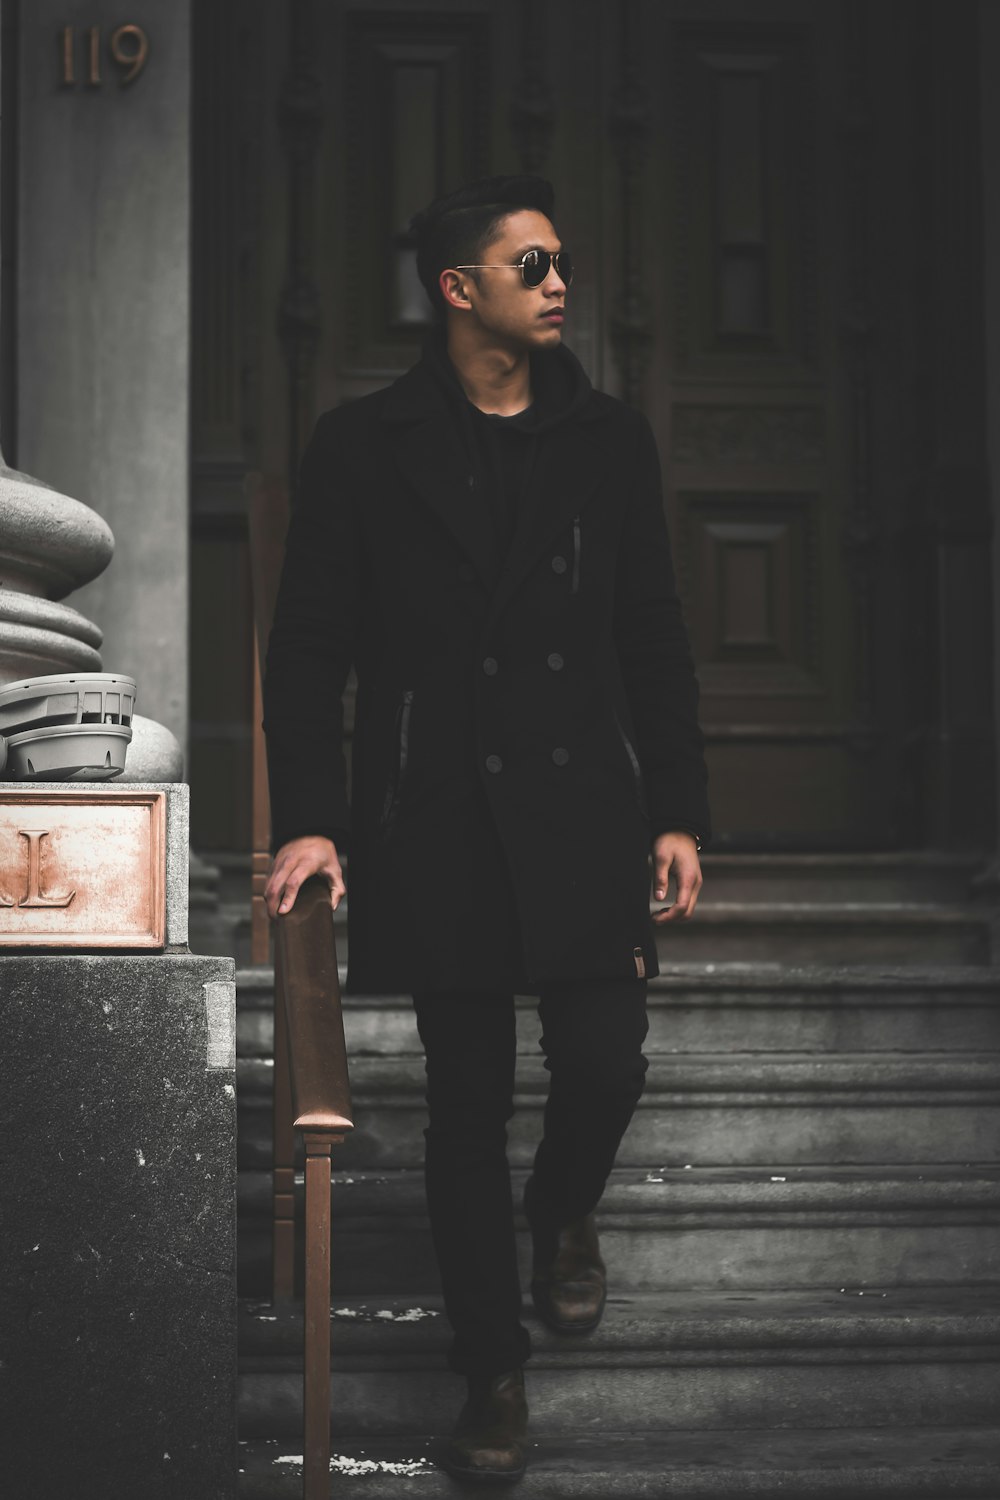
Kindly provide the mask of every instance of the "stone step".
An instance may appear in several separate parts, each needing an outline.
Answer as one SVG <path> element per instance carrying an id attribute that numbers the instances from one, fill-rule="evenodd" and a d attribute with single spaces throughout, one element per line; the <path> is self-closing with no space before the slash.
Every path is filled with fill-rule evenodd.
<path id="1" fill-rule="evenodd" d="M 551 1436 L 532 1425 L 528 1442 L 529 1468 L 516 1493 L 525 1500 L 726 1500 L 742 1497 L 842 1500 L 938 1500 L 995 1496 L 1000 1490 L 1000 1431 L 994 1428 L 943 1427 L 703 1431 L 578 1431 Z M 343 1480 L 355 1476 L 368 1500 L 455 1500 L 482 1493 L 480 1488 L 458 1484 L 434 1465 L 435 1438 L 392 1439 L 336 1438 L 331 1463 L 331 1495 L 348 1494 Z M 301 1445 L 258 1439 L 240 1442 L 239 1500 L 301 1500 Z"/>
<path id="2" fill-rule="evenodd" d="M 705 883 L 698 907 L 719 901 L 838 902 L 914 902 L 958 904 L 978 899 L 975 880 L 991 863 L 992 853 L 960 853 L 928 850 L 862 853 L 780 853 L 730 854 L 708 851 L 701 857 Z"/>
<path id="3" fill-rule="evenodd" d="M 832 900 L 868 900 L 960 902 L 977 896 L 976 878 L 988 868 L 994 856 L 991 850 L 973 851 L 917 850 L 826 852 L 782 852 L 732 853 L 710 848 L 701 857 L 706 884 L 703 899 L 801 899 Z M 251 880 L 249 856 L 210 852 L 202 856 L 208 864 L 217 868 L 217 896 L 235 911 L 249 907 Z M 349 876 L 349 858 L 344 866 Z"/>
<path id="4" fill-rule="evenodd" d="M 616 1286 L 637 1290 L 707 1287 L 711 1288 L 838 1287 L 847 1276 L 856 1287 L 892 1282 L 899 1286 L 1000 1281 L 1000 1168 L 921 1167 L 720 1169 L 677 1168 L 615 1169 L 598 1212 L 601 1243 Z M 426 1214 L 421 1170 L 354 1176 L 337 1171 L 332 1187 L 334 1295 L 416 1291 L 437 1284 L 437 1272 Z M 241 1173 L 239 1255 L 242 1294 L 267 1295 L 270 1270 L 271 1176 L 266 1172 Z M 530 1276 L 530 1243 L 525 1221 L 517 1215 L 522 1284 Z M 526 1170 L 514 1172 L 515 1203 L 519 1205 Z M 302 1180 L 297 1189 L 301 1250 Z"/>
<path id="5" fill-rule="evenodd" d="M 707 1166 L 744 1166 L 779 1161 L 800 1165 L 837 1161 L 843 1163 L 993 1162 L 1000 1146 L 1000 1076 L 996 1054 L 800 1054 L 663 1055 L 652 1059 L 646 1088 L 618 1155 L 622 1166 L 667 1162 Z M 421 1163 L 425 1118 L 423 1061 L 418 1056 L 355 1057 L 350 1065 L 356 1127 L 338 1151 L 337 1163 L 343 1170 L 417 1166 Z M 263 1169 L 270 1165 L 270 1085 L 274 1066 L 263 1059 L 244 1059 L 238 1063 L 239 1167 Z M 540 1059 L 525 1057 L 518 1060 L 517 1113 L 510 1127 L 510 1156 L 513 1164 L 527 1165 L 538 1142 L 547 1078 Z"/>
<path id="6" fill-rule="evenodd" d="M 657 948 L 661 964 L 683 961 L 773 961 L 778 955 L 785 963 L 977 965 L 991 963 L 991 918 L 987 909 L 913 902 L 715 901 L 700 902 L 694 920 L 657 927 Z"/>
<path id="7" fill-rule="evenodd" d="M 585 1341 L 552 1334 L 526 1312 L 535 1351 L 529 1367 L 531 1409 L 540 1430 L 557 1434 L 589 1429 L 834 1428 L 889 1425 L 974 1426 L 994 1423 L 1000 1394 L 1000 1312 L 983 1288 L 885 1289 L 856 1292 L 679 1292 L 611 1296 L 603 1322 Z M 450 1335 L 439 1304 L 429 1299 L 382 1298 L 367 1302 L 338 1298 L 331 1312 L 333 1327 L 331 1410 L 339 1430 L 359 1436 L 441 1433 L 453 1422 L 462 1384 L 444 1365 Z M 301 1306 L 244 1305 L 241 1315 L 240 1432 L 244 1438 L 285 1438 L 301 1432 Z"/>
<path id="8" fill-rule="evenodd" d="M 677 965 L 649 983 L 647 1053 L 827 1051 L 838 1052 L 1000 1050 L 1000 970 L 984 967 L 794 967 L 782 965 Z M 409 995 L 344 998 L 345 1030 L 350 1055 L 421 1052 Z M 273 989 L 270 971 L 251 969 L 238 972 L 237 1045 L 241 1057 L 270 1057 L 273 1044 Z M 536 997 L 518 997 L 518 1050 L 537 1053 L 540 1030 Z"/>
<path id="9" fill-rule="evenodd" d="M 694 920 L 658 926 L 655 931 L 660 964 L 667 967 L 677 962 L 774 962 L 778 957 L 787 964 L 887 964 L 979 965 L 991 962 L 991 916 L 988 904 L 948 904 L 918 901 L 820 900 L 734 900 L 706 897 L 700 900 Z M 348 957 L 347 900 L 335 912 L 338 957 L 345 965 Z M 237 924 L 234 950 L 239 965 L 247 964 L 249 929 Z M 427 921 L 434 921 L 433 908 L 429 909 Z"/>

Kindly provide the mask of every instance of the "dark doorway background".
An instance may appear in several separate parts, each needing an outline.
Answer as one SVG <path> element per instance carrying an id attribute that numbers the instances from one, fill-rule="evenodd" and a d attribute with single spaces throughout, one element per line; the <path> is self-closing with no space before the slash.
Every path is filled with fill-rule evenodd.
<path id="1" fill-rule="evenodd" d="M 250 849 L 253 676 L 244 476 L 253 470 L 287 482 L 317 413 L 391 381 L 418 356 L 425 315 L 405 226 L 411 213 L 436 193 L 488 172 L 539 170 L 556 182 L 558 229 L 578 261 L 566 338 L 597 383 L 647 412 L 661 447 L 669 519 L 702 688 L 718 846 L 739 849 L 992 847 L 994 790 L 989 493 L 985 446 L 977 5 L 960 0 L 551 0 L 373 4 L 365 0 L 203 0 L 194 7 L 194 326 L 192 468 L 192 839 L 201 850 L 239 856 Z"/>

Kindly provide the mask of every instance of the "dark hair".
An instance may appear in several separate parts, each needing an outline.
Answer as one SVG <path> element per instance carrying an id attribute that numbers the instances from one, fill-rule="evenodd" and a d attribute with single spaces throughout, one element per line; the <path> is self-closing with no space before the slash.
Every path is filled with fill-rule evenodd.
<path id="1" fill-rule="evenodd" d="M 409 226 L 417 242 L 417 270 L 436 317 L 443 317 L 446 305 L 439 284 L 440 272 L 449 267 L 480 262 L 498 234 L 499 226 L 506 217 L 520 210 L 535 210 L 551 218 L 554 205 L 554 189 L 551 181 L 537 176 L 497 176 L 480 180 L 437 199 L 413 217 Z"/>

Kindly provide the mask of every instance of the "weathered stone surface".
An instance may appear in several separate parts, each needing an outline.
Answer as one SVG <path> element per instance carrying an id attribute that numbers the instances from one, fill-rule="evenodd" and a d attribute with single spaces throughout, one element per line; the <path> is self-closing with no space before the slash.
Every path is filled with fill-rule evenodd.
<path id="1" fill-rule="evenodd" d="M 939 1285 L 950 1279 L 988 1284 L 1000 1281 L 1000 1170 L 951 1165 L 932 1168 L 696 1168 L 651 1169 L 620 1167 L 613 1172 L 597 1212 L 602 1251 L 617 1289 L 640 1290 L 702 1288 L 739 1292 L 841 1285 L 848 1279 L 853 1287 Z M 364 1172 L 341 1170 L 337 1159 L 331 1197 L 336 1297 L 410 1293 L 417 1301 L 439 1288 L 420 1170 Z M 246 1296 L 268 1295 L 271 1248 L 271 1173 L 240 1173 L 240 1287 Z M 525 1221 L 518 1215 L 518 1243 L 523 1286 L 530 1278 L 530 1238 Z M 526 1168 L 514 1171 L 514 1202 L 520 1204 Z M 303 1218 L 303 1188 L 296 1186 L 297 1213 Z"/>
<path id="2" fill-rule="evenodd" d="M 125 769 L 117 781 L 133 783 L 181 782 L 184 774 L 184 758 L 182 748 L 173 733 L 165 726 L 140 715 L 134 715 L 132 721 L 133 738 L 127 749 Z"/>
<path id="3" fill-rule="evenodd" d="M 830 1500 L 901 1500 L 994 1497 L 1000 1487 L 1000 1433 L 960 1427 L 858 1428 L 834 1432 L 823 1430 L 620 1432 L 577 1432 L 558 1437 L 533 1426 L 529 1430 L 529 1467 L 516 1492 L 519 1500 L 727 1500 L 736 1497 L 770 1500 L 779 1495 Z M 331 1460 L 332 1484 L 374 1500 L 452 1500 L 479 1492 L 479 1487 L 463 1487 L 436 1466 L 439 1440 L 419 1438 L 353 1441 L 336 1438 Z M 299 1500 L 302 1490 L 302 1447 L 253 1439 L 241 1445 L 241 1495 L 247 1500 Z"/>
<path id="4" fill-rule="evenodd" d="M 772 1428 L 850 1428 L 865 1425 L 992 1425 L 1000 1388 L 1000 1329 L 985 1288 L 889 1289 L 852 1291 L 612 1293 L 601 1325 L 584 1342 L 551 1333 L 525 1310 L 534 1350 L 527 1371 L 531 1415 L 537 1431 L 567 1435 L 573 1431 Z M 443 1364 L 450 1333 L 438 1298 L 341 1298 L 335 1294 L 332 1316 L 332 1413 L 338 1433 L 418 1435 L 448 1431 L 456 1412 L 456 1380 Z M 241 1435 L 248 1438 L 294 1436 L 301 1418 L 301 1311 L 250 1306 L 242 1320 Z"/>
<path id="5" fill-rule="evenodd" d="M 101 666 L 100 648 L 102 637 L 99 628 L 70 606 L 6 589 L 0 589 L 0 687 L 27 678 L 74 670 L 99 671 Z"/>
<path id="6" fill-rule="evenodd" d="M 235 1098 L 232 1066 L 233 968 L 227 960 L 168 954 L 156 956 L 6 956 L 0 960 L 0 1013 L 6 1061 L 0 1161 L 5 1187 L 0 1242 L 5 1278 L 0 1365 L 0 1424 L 4 1433 L 3 1490 L 9 1500 L 36 1500 L 55 1495 L 226 1500 L 235 1494 Z"/>

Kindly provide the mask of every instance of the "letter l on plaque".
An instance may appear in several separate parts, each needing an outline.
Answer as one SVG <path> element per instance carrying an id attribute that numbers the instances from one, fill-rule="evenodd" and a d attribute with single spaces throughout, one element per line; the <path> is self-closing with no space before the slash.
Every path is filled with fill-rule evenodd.
<path id="1" fill-rule="evenodd" d="M 26 897 L 18 903 L 19 908 L 67 908 L 76 894 L 75 890 L 64 896 L 45 895 L 41 892 L 40 883 L 41 840 L 48 836 L 49 830 L 18 830 L 20 836 L 28 840 L 28 887 Z"/>

